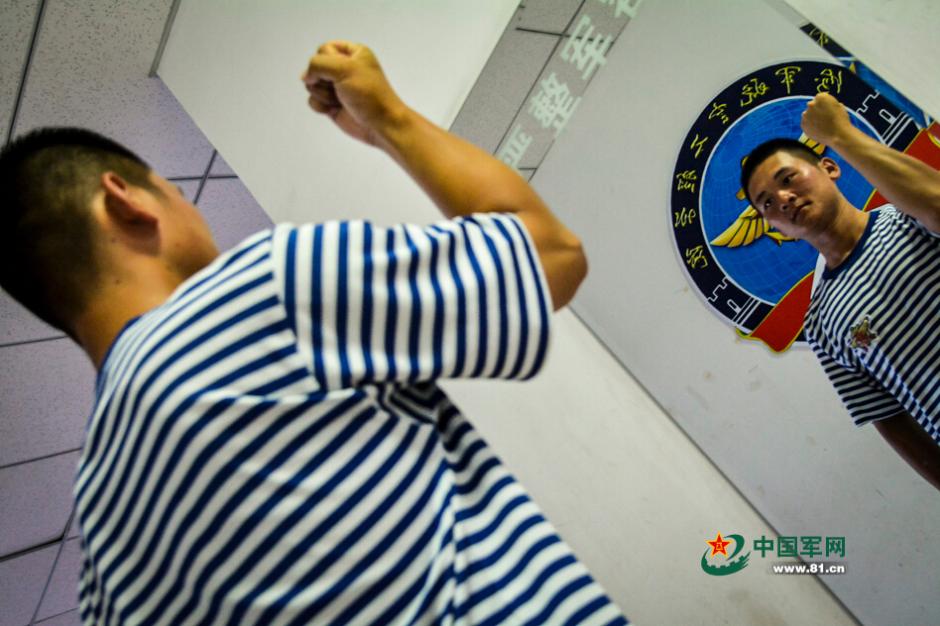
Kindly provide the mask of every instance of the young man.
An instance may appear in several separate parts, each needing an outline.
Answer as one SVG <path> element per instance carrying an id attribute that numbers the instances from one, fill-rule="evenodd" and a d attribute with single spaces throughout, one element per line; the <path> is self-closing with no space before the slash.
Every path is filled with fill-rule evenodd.
<path id="1" fill-rule="evenodd" d="M 587 271 L 580 244 L 521 178 L 499 161 L 423 119 L 396 97 L 369 49 L 343 41 L 322 45 L 303 75 L 311 106 L 352 136 L 386 151 L 424 188 L 450 220 L 432 226 L 380 228 L 361 221 L 274 227 L 220 256 L 197 209 L 132 154 L 102 138 L 74 129 L 35 134 L 19 140 L 3 155 L 0 170 L 5 190 L 2 286 L 78 341 L 98 368 L 97 391 L 75 489 L 85 560 L 80 592 L 82 617 L 87 624 L 532 623 L 622 623 L 626 621 L 470 425 L 432 381 L 456 375 L 526 379 L 537 372 L 545 356 L 550 310 L 568 303 Z"/>
<path id="2" fill-rule="evenodd" d="M 825 259 L 825 268 L 806 315 L 804 332 L 857 426 L 871 422 L 899 454 L 928 481 L 940 490 L 940 233 L 940 172 L 871 138 L 852 126 L 845 108 L 829 94 L 821 94 L 809 103 L 801 121 L 804 132 L 811 138 L 830 147 L 866 177 L 892 204 L 866 214 L 850 204 L 835 185 L 841 170 L 834 160 L 821 157 L 795 140 L 773 140 L 755 148 L 744 163 L 740 180 L 753 206 L 782 234 L 810 242 Z"/>

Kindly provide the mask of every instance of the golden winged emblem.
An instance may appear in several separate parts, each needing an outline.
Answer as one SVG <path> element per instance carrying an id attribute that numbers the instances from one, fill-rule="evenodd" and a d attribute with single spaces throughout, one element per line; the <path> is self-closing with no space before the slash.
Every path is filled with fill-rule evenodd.
<path id="1" fill-rule="evenodd" d="M 774 230 L 750 203 L 739 215 L 733 223 L 714 239 L 710 243 L 715 246 L 734 248 L 749 245 L 765 235 L 773 240 L 778 246 L 787 241 L 795 240 Z M 816 154 L 821 155 L 825 149 L 824 145 L 809 138 L 806 134 L 801 134 L 799 141 L 811 148 Z M 746 195 L 744 189 L 739 189 L 735 196 L 739 200 L 746 200 Z M 746 156 L 742 161 L 743 166 Z"/>

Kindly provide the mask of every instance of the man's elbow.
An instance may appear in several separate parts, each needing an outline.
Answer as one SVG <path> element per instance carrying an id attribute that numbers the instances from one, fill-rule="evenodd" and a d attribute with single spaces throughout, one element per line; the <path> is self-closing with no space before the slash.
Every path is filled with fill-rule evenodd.
<path id="1" fill-rule="evenodd" d="M 588 263 L 581 241 L 573 238 L 566 243 L 563 253 L 558 254 L 553 266 L 553 276 L 549 276 L 549 284 L 552 295 L 554 310 L 558 310 L 564 307 L 572 300 L 588 273 Z"/>
<path id="2" fill-rule="evenodd" d="M 919 212 L 915 217 L 925 227 L 933 233 L 940 233 L 940 180 L 937 180 L 934 184 L 930 186 L 929 191 L 925 191 L 925 199 Z M 940 179 L 940 173 L 937 173 L 936 179 Z"/>
<path id="3" fill-rule="evenodd" d="M 931 206 L 924 221 L 924 226 L 933 233 L 940 233 L 940 189 L 938 193 L 933 197 L 933 201 Z"/>
<path id="4" fill-rule="evenodd" d="M 576 291 L 587 276 L 589 268 L 587 257 L 579 239 L 576 245 L 572 252 L 572 271 L 574 275 L 573 279 L 575 284 L 573 289 Z"/>

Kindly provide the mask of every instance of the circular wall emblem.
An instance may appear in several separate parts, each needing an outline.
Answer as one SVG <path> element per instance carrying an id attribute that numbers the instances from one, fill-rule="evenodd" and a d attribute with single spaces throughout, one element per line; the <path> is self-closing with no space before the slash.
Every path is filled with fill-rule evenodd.
<path id="1" fill-rule="evenodd" d="M 832 150 L 808 139 L 801 131 L 800 119 L 808 101 L 820 92 L 828 91 L 845 105 L 855 126 L 886 144 L 903 151 L 919 132 L 915 121 L 841 65 L 812 61 L 797 61 L 765 67 L 732 83 L 707 105 L 689 131 L 679 153 L 672 183 L 671 224 L 679 258 L 689 279 L 709 307 L 745 337 L 759 339 L 778 353 L 803 340 L 802 321 L 808 304 L 818 253 L 806 242 L 792 240 L 773 230 L 748 202 L 739 184 L 741 160 L 758 144 L 778 136 L 802 140 L 819 154 L 836 159 L 843 171 L 838 186 L 849 201 L 861 208 L 878 205 L 872 186 Z"/>

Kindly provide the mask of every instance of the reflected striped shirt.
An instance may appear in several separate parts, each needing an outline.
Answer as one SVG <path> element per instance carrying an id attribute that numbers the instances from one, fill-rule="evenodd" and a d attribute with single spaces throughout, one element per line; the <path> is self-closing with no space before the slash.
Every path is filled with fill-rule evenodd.
<path id="1" fill-rule="evenodd" d="M 513 477 L 433 380 L 450 377 L 528 379 L 541 368 L 548 345 L 550 298 L 532 242 L 514 215 L 480 214 L 432 225 L 383 228 L 364 222 L 335 222 L 297 227 L 283 224 L 249 239 L 182 284 L 167 302 L 129 323 L 114 342 L 98 375 L 96 404 L 88 426 L 75 489 L 84 558 L 79 607 L 85 624 L 603 624 L 627 622 Z"/>
<path id="2" fill-rule="evenodd" d="M 856 425 L 862 425 L 907 411 L 940 445 L 940 237 L 892 206 L 887 205 L 871 213 L 866 229 L 850 256 L 837 268 L 824 270 L 806 315 L 805 328 L 808 340 Z"/>

